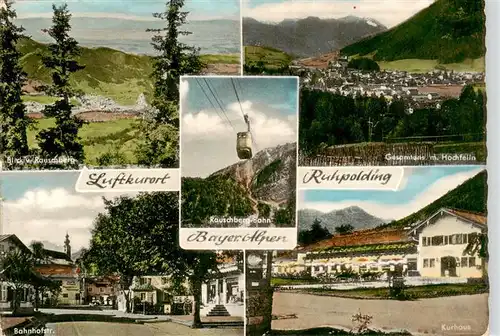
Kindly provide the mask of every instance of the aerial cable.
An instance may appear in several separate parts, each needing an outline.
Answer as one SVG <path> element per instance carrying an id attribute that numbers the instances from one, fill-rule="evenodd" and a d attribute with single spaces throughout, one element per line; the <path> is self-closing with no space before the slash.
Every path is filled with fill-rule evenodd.
<path id="1" fill-rule="evenodd" d="M 203 87 L 201 83 L 198 78 L 195 78 L 197 82 L 203 93 L 217 114 L 222 120 L 223 124 L 227 124 L 226 123 L 224 119 L 215 106 L 215 105 L 210 98 L 206 91 Z M 234 127 L 228 119 L 229 124 L 234 131 L 236 131 Z"/>
<path id="2" fill-rule="evenodd" d="M 216 93 L 214 93 L 214 92 L 207 81 L 206 78 L 203 78 L 204 81 L 209 90 L 226 118 L 226 119 L 236 133 L 236 130 L 229 119 L 225 110 L 217 97 Z"/>

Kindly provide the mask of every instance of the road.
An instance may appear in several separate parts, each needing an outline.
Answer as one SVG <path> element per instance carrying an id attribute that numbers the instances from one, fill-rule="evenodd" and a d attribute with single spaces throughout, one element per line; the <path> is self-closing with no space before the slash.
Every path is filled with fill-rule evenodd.
<path id="1" fill-rule="evenodd" d="M 152 315 L 128 314 L 115 310 L 87 310 L 65 309 L 40 309 L 42 313 L 61 315 L 88 315 L 113 316 L 119 318 L 125 318 L 149 321 L 142 324 L 134 323 L 124 323 L 93 321 L 79 321 L 52 323 L 47 323 L 45 336 L 86 336 L 90 335 L 95 336 L 161 336 L 177 335 L 196 336 L 243 336 L 244 332 L 243 328 L 234 328 L 193 329 L 184 325 L 172 322 L 168 322 L 169 317 L 164 315 Z"/>
<path id="2" fill-rule="evenodd" d="M 346 328 L 352 328 L 353 324 L 351 320 L 353 315 L 358 313 L 373 316 L 371 327 L 387 330 L 404 329 L 414 334 L 441 335 L 458 335 L 481 336 L 486 331 L 488 323 L 488 298 L 487 294 L 458 296 L 408 301 L 382 300 L 362 300 L 341 298 L 295 293 L 278 292 L 274 294 L 273 309 L 273 314 L 281 315 L 296 314 L 298 318 L 278 320 L 272 322 L 273 329 L 282 329 L 297 330 L 323 326 L 340 326 Z"/>
<path id="3" fill-rule="evenodd" d="M 186 326 L 170 322 L 149 323 L 141 324 L 114 323 L 96 322 L 64 322 L 62 323 L 49 324 L 46 326 L 49 331 L 45 333 L 45 336 L 135 336 L 167 336 L 171 335 L 200 336 L 244 336 L 244 329 L 192 329 Z"/>

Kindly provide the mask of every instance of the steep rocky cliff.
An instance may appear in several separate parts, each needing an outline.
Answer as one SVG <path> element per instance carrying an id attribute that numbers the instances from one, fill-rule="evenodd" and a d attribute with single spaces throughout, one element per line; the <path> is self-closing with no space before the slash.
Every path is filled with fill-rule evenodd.
<path id="1" fill-rule="evenodd" d="M 182 225 L 197 226 L 215 226 L 232 227 L 236 226 L 289 227 L 295 227 L 296 149 L 296 143 L 291 143 L 272 148 L 268 148 L 256 153 L 252 159 L 241 161 L 216 172 L 205 179 L 197 178 L 182 178 Z M 210 223 L 210 216 L 247 218 L 250 222 L 245 224 L 237 223 Z"/>

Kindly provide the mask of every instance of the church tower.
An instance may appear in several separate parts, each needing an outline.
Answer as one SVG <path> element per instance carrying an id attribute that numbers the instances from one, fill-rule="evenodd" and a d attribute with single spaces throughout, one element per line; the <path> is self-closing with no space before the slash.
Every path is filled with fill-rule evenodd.
<path id="1" fill-rule="evenodd" d="M 64 251 L 70 260 L 71 260 L 71 249 L 69 237 L 68 233 L 67 233 L 65 238 L 64 245 Z"/>

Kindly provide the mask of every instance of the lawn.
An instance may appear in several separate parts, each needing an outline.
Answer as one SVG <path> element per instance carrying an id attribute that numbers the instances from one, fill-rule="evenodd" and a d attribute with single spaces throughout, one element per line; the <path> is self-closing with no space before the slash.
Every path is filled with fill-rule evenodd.
<path id="1" fill-rule="evenodd" d="M 485 72 L 485 59 L 483 57 L 476 59 L 468 59 L 463 62 L 459 63 L 441 64 L 436 60 L 412 59 L 406 59 L 386 62 L 381 60 L 377 62 L 382 70 L 395 70 L 412 72 L 417 73 L 422 73 L 440 69 L 453 70 L 459 72 L 465 72 L 469 71 L 476 72 Z"/>
<path id="2" fill-rule="evenodd" d="M 208 54 L 205 54 L 201 55 L 201 61 L 206 64 L 240 64 L 241 60 L 239 54 L 224 54 L 214 55 Z"/>
<path id="3" fill-rule="evenodd" d="M 140 134 L 139 125 L 139 121 L 134 119 L 121 119 L 109 121 L 85 124 L 79 132 L 84 147 L 85 157 L 85 164 L 94 166 L 98 165 L 98 160 L 103 154 L 108 153 L 119 154 L 127 164 L 136 164 L 136 158 L 134 153 L 139 143 L 138 138 Z M 33 128 L 28 131 L 28 140 L 30 148 L 37 148 L 36 135 L 39 130 L 54 126 L 54 118 L 45 118 L 43 119 L 38 119 Z"/>
<path id="4" fill-rule="evenodd" d="M 37 96 L 23 95 L 21 99 L 25 102 L 34 102 L 42 104 L 53 104 L 57 99 L 57 97 L 52 97 L 43 95 Z M 71 99 L 71 103 L 76 106 L 80 105 L 76 99 Z"/>
<path id="5" fill-rule="evenodd" d="M 277 49 L 267 47 L 249 46 L 244 46 L 245 56 L 245 64 L 250 64 L 262 61 L 266 68 L 280 68 L 284 66 L 288 66 L 294 58 L 290 55 Z"/>
<path id="6" fill-rule="evenodd" d="M 411 299 L 418 299 L 444 297 L 448 296 L 480 294 L 488 292 L 488 286 L 481 284 L 441 284 L 439 285 L 433 285 L 408 287 L 404 290 L 404 294 Z M 305 289 L 300 291 L 308 294 L 341 297 L 347 298 L 370 299 L 391 299 L 388 288 L 364 288 L 348 290 L 325 289 L 321 288 Z"/>
<path id="7" fill-rule="evenodd" d="M 302 279 L 294 279 L 276 278 L 272 278 L 271 280 L 271 284 L 277 286 L 293 285 L 312 284 L 318 283 L 319 281 L 312 279 L 308 280 Z"/>

